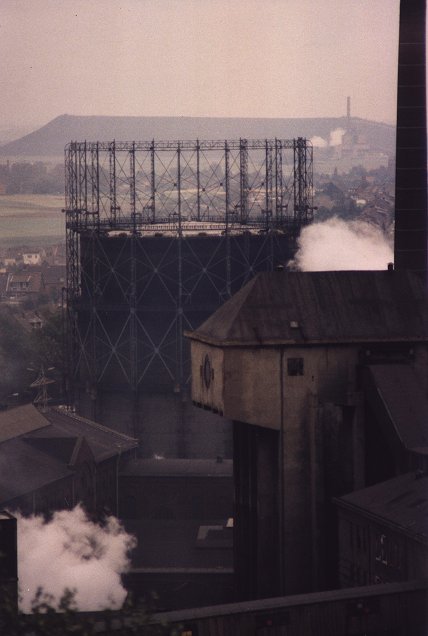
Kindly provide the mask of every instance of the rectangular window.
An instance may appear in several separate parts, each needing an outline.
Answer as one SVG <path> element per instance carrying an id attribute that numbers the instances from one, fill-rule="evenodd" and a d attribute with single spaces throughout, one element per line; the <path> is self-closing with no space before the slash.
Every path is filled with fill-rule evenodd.
<path id="1" fill-rule="evenodd" d="M 304 376 L 304 358 L 287 358 L 287 369 L 288 375 L 293 376 Z"/>

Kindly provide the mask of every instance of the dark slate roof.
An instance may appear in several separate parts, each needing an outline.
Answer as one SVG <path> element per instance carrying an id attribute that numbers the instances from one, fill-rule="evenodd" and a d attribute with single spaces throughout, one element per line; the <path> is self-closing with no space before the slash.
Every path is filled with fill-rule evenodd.
<path id="1" fill-rule="evenodd" d="M 43 413 L 31 404 L 0 411 L 0 503 L 5 503 L 73 474 L 69 465 L 78 440 L 85 438 L 97 463 L 137 447 L 138 441 L 61 409 L 52 408 Z"/>
<path id="2" fill-rule="evenodd" d="M 64 461 L 42 451 L 27 443 L 25 437 L 18 437 L 6 441 L 0 444 L 0 501 L 2 505 L 26 494 L 33 492 L 46 485 L 72 475 L 72 471 Z"/>
<path id="3" fill-rule="evenodd" d="M 381 401 L 394 430 L 400 441 L 407 449 L 419 452 L 424 448 L 428 450 L 428 400 L 423 389 L 422 383 L 414 368 L 407 364 L 380 364 L 378 365 L 370 365 L 368 369 L 375 387 L 377 396 Z"/>
<path id="4" fill-rule="evenodd" d="M 170 477 L 178 478 L 183 477 L 232 477 L 233 471 L 232 460 L 223 460 L 219 462 L 215 460 L 207 459 L 144 459 L 140 458 L 129 461 L 121 472 L 123 476 Z"/>
<path id="5" fill-rule="evenodd" d="M 43 415 L 32 404 L 28 404 L 14 408 L 0 411 L 0 444 L 5 441 L 49 426 L 49 423 Z"/>
<path id="6" fill-rule="evenodd" d="M 414 473 L 408 473 L 386 481 L 341 497 L 335 500 L 338 505 L 360 513 L 364 516 L 368 516 L 394 529 L 399 530 L 424 543 L 428 543 L 428 475 L 421 476 Z"/>
<path id="7" fill-rule="evenodd" d="M 102 425 L 79 416 L 61 407 L 48 409 L 43 416 L 50 422 L 52 426 L 51 430 L 44 429 L 35 433 L 32 437 L 77 437 L 75 436 L 84 437 L 89 445 L 96 461 L 99 462 L 116 455 L 118 452 L 122 453 L 138 446 L 138 440 L 132 438 L 126 435 L 108 428 Z"/>
<path id="8" fill-rule="evenodd" d="M 195 331 L 187 334 L 190 338 L 213 344 L 244 346 L 252 345 L 357 342 L 407 341 L 428 341 L 428 296 L 421 280 L 407 271 L 352 271 L 296 272 L 285 272 L 259 273 Z"/>

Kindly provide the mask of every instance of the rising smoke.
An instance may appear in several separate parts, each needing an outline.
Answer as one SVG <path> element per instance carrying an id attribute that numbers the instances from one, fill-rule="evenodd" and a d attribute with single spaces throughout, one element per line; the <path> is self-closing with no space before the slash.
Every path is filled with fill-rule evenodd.
<path id="1" fill-rule="evenodd" d="M 333 147 L 341 145 L 343 135 L 345 134 L 345 130 L 341 128 L 338 128 L 330 132 L 329 140 L 324 139 L 323 137 L 317 136 L 311 137 L 310 141 L 315 148 L 322 148 Z"/>
<path id="2" fill-rule="evenodd" d="M 25 612 L 31 612 L 31 602 L 40 586 L 44 592 L 53 596 L 52 606 L 56 607 L 65 589 L 75 590 L 75 604 L 80 611 L 93 611 L 107 609 L 120 609 L 127 593 L 121 582 L 121 574 L 129 569 L 129 553 L 136 545 L 135 538 L 126 533 L 116 518 L 108 517 L 103 525 L 91 522 L 81 507 L 77 506 L 73 510 L 56 512 L 50 521 L 46 521 L 40 516 L 25 517 L 14 513 L 18 520 L 18 571 L 20 587 L 20 609 Z"/>
<path id="3" fill-rule="evenodd" d="M 289 267 L 303 271 L 354 270 L 381 270 L 386 269 L 388 263 L 393 261 L 393 251 L 389 241 L 382 231 L 377 227 L 367 223 L 359 221 L 346 222 L 338 218 L 333 218 L 323 222 L 311 224 L 303 229 L 298 241 L 298 248 L 294 260 L 289 263 Z"/>

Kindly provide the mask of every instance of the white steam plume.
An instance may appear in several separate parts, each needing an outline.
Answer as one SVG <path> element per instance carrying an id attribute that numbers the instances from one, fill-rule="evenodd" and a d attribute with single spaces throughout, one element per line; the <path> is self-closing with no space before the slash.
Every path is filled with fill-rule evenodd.
<path id="1" fill-rule="evenodd" d="M 313 147 L 318 148 L 324 148 L 328 146 L 328 145 L 327 141 L 323 138 L 319 136 L 315 136 L 310 139 L 310 141 Z"/>
<path id="2" fill-rule="evenodd" d="M 304 271 L 353 270 L 382 270 L 387 268 L 387 264 L 393 261 L 393 253 L 391 245 L 381 230 L 374 226 L 364 222 L 356 221 L 346 222 L 336 217 L 319 223 L 315 223 L 304 228 L 298 240 L 298 248 L 294 260 L 289 263 L 292 268 Z"/>
<path id="3" fill-rule="evenodd" d="M 318 148 L 334 147 L 342 144 L 342 138 L 345 133 L 345 130 L 341 128 L 338 128 L 330 132 L 329 141 L 320 136 L 315 136 L 310 139 L 310 141 L 313 147 Z"/>
<path id="4" fill-rule="evenodd" d="M 73 510 L 56 512 L 50 521 L 45 521 L 42 516 L 25 517 L 14 513 L 18 520 L 18 570 L 21 598 L 20 609 L 25 612 L 31 612 L 31 602 L 39 587 L 54 597 L 53 606 L 56 607 L 66 588 L 77 591 L 73 600 L 80 611 L 92 611 L 106 609 L 120 609 L 127 593 L 121 582 L 121 574 L 129 568 L 128 552 L 136 545 L 135 538 L 127 534 L 116 518 L 108 517 L 103 525 L 99 525 L 89 520 L 81 506 L 76 506 Z"/>
<path id="5" fill-rule="evenodd" d="M 339 128 L 330 132 L 329 146 L 336 146 L 341 145 L 342 141 L 342 138 L 345 132 L 345 130 L 341 128 Z"/>

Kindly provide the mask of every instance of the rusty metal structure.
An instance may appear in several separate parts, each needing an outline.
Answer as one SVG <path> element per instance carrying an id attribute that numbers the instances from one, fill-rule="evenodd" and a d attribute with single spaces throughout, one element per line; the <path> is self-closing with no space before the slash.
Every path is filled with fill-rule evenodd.
<path id="1" fill-rule="evenodd" d="M 79 413 L 142 439 L 143 454 L 186 457 L 225 454 L 221 444 L 211 443 L 203 426 L 198 433 L 201 414 L 188 403 L 189 355 L 182 331 L 194 329 L 258 271 L 271 270 L 291 258 L 300 229 L 313 219 L 312 146 L 305 138 L 291 140 L 234 140 L 224 141 L 72 142 L 65 149 L 67 274 L 67 347 L 69 400 Z"/>

